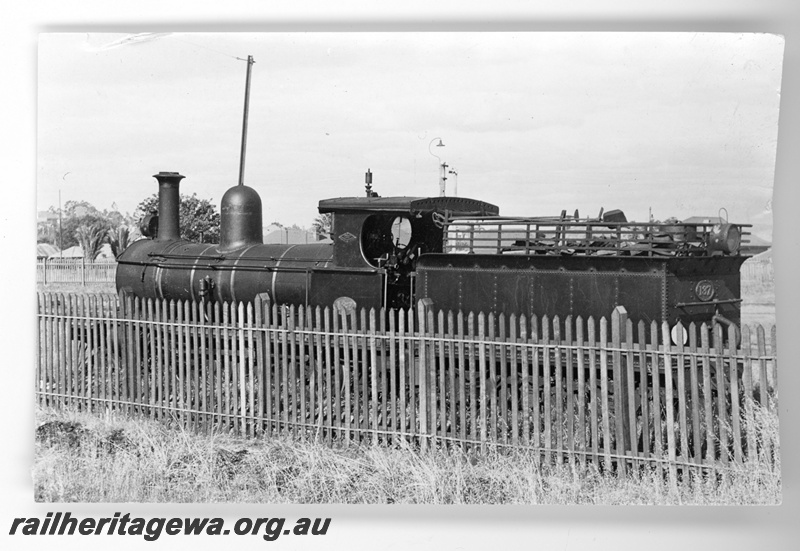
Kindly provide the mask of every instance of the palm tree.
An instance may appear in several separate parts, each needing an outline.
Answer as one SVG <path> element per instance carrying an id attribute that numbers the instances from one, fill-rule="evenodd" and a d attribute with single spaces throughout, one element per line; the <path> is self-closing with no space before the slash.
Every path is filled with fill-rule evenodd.
<path id="1" fill-rule="evenodd" d="M 109 229 L 107 235 L 107 239 L 115 259 L 131 244 L 131 236 L 130 227 L 122 225 L 115 228 Z"/>
<path id="2" fill-rule="evenodd" d="M 318 239 L 331 238 L 333 217 L 332 213 L 324 213 L 316 217 L 313 222 L 312 228 L 316 234 Z"/>
<path id="3" fill-rule="evenodd" d="M 83 257 L 88 262 L 94 261 L 100 252 L 106 236 L 103 228 L 98 225 L 80 225 L 75 232 L 75 236 L 83 251 Z"/>

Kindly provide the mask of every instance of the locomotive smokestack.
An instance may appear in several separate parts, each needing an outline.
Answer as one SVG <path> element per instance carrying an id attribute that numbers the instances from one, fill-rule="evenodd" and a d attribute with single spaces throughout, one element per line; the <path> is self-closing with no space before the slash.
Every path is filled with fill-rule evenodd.
<path id="1" fill-rule="evenodd" d="M 156 240 L 160 241 L 171 240 L 176 240 L 180 238 L 179 221 L 179 188 L 180 180 L 185 177 L 176 172 L 163 172 L 163 171 L 153 176 L 159 183 L 158 230 Z"/>

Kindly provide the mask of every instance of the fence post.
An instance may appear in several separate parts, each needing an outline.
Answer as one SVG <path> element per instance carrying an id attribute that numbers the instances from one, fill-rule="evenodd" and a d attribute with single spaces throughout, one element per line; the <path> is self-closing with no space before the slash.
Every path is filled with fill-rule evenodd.
<path id="1" fill-rule="evenodd" d="M 623 356 L 621 349 L 626 342 L 627 310 L 622 306 L 617 306 L 612 313 L 612 330 L 613 364 L 612 369 L 614 380 L 614 390 L 615 418 L 618 444 L 616 452 L 626 456 L 629 449 L 631 450 L 630 426 L 629 413 L 628 386 L 632 381 L 628 381 L 628 374 L 622 363 Z M 621 460 L 620 467 L 623 471 L 626 467 L 625 460 Z"/>
<path id="2" fill-rule="evenodd" d="M 84 286 L 86 285 L 86 264 L 85 257 L 81 257 L 81 285 Z"/>
<path id="3" fill-rule="evenodd" d="M 48 269 L 47 262 L 47 258 L 46 256 L 43 260 L 43 284 L 47 286 L 47 270 Z"/>
<path id="4" fill-rule="evenodd" d="M 418 370 L 419 394 L 419 411 L 420 445 L 422 450 L 429 450 L 430 436 L 428 430 L 428 407 L 429 401 L 427 365 L 427 356 L 426 331 L 429 329 L 426 323 L 428 312 L 432 312 L 433 301 L 427 297 L 418 301 L 419 345 L 419 366 Z"/>

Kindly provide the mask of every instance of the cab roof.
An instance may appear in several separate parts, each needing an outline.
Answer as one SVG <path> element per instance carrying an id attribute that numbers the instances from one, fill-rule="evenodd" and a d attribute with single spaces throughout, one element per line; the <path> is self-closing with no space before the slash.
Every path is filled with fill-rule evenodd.
<path id="1" fill-rule="evenodd" d="M 495 216 L 499 214 L 499 208 L 495 205 L 478 200 L 460 197 L 346 197 L 321 200 L 318 207 L 320 213 L 339 212 L 384 212 L 413 214 L 417 212 L 436 211 L 448 211 L 455 214 L 482 216 Z"/>

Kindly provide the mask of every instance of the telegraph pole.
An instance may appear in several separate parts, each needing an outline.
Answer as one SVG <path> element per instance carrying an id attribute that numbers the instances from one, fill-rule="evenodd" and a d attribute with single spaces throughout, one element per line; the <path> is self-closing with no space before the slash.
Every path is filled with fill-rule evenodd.
<path id="1" fill-rule="evenodd" d="M 240 160 L 239 179 L 238 183 L 240 186 L 244 185 L 244 172 L 246 151 L 247 131 L 249 111 L 249 102 L 251 75 L 251 70 L 254 60 L 252 56 L 248 54 L 247 63 L 246 81 L 244 102 L 243 121 Z"/>

